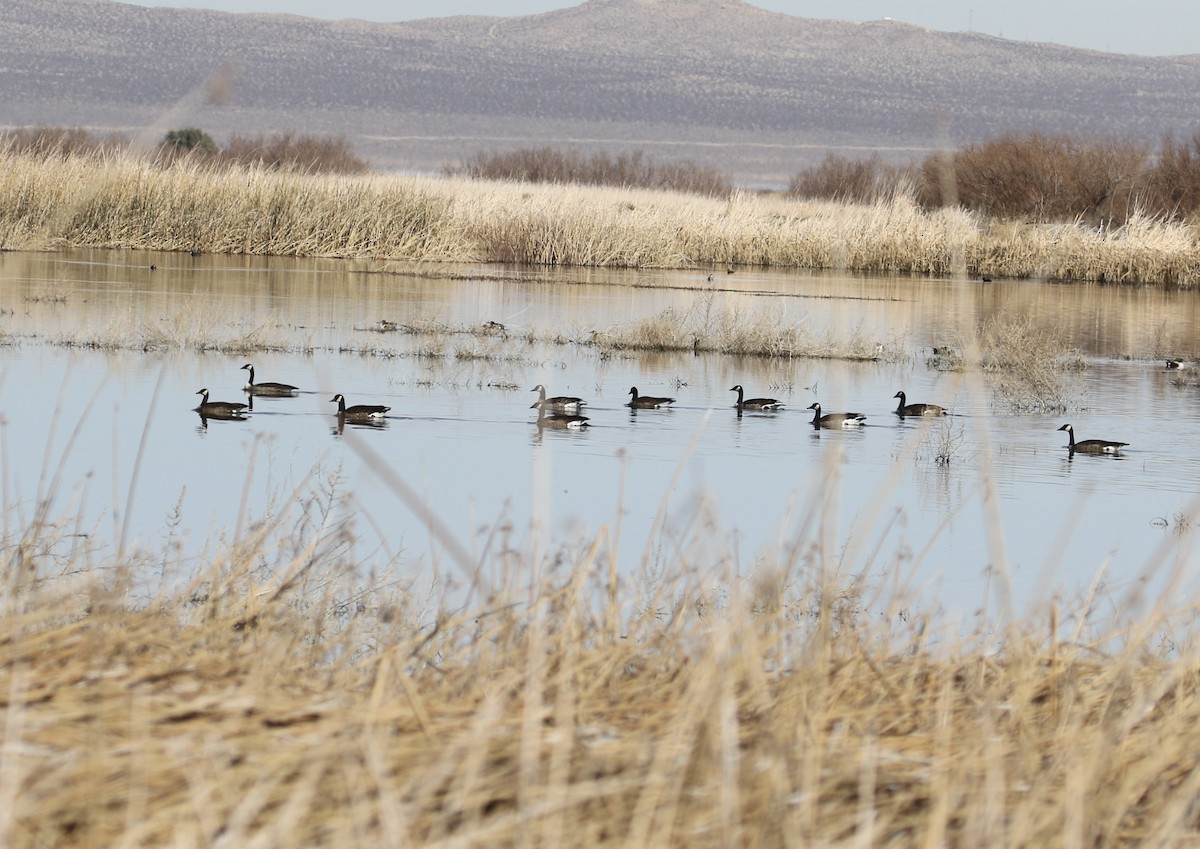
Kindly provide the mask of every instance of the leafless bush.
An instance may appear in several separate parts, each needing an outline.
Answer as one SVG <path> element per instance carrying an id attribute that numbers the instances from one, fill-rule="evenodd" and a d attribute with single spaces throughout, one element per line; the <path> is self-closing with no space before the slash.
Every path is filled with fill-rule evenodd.
<path id="1" fill-rule="evenodd" d="M 941 206 L 951 201 L 946 188 L 952 186 L 959 205 L 995 217 L 1044 221 L 1081 219 L 1090 222 L 1122 222 L 1135 211 L 1137 193 L 1148 162 L 1148 149 L 1142 145 L 1117 141 L 1082 143 L 1067 137 L 1033 133 L 1024 135 L 1007 135 L 981 144 L 964 147 L 953 154 L 948 165 L 942 156 L 930 156 L 923 161 L 920 196 L 925 206 Z M 944 172 L 947 167 L 951 168 L 950 180 Z"/>
<path id="2" fill-rule="evenodd" d="M 891 199 L 912 185 L 912 168 L 884 163 L 877 153 L 865 159 L 853 159 L 828 153 L 819 165 L 803 170 L 792 177 L 787 192 L 792 197 L 868 203 Z"/>
<path id="3" fill-rule="evenodd" d="M 662 163 L 656 162 L 639 150 L 614 156 L 603 152 L 588 156 L 575 148 L 561 149 L 544 147 L 520 149 L 508 152 L 478 153 L 468 159 L 459 167 L 448 166 L 442 170 L 449 176 L 466 176 L 478 179 L 511 180 L 521 182 L 620 186 L 671 190 L 713 196 L 728 196 L 733 190 L 731 178 L 715 169 L 687 160 Z"/>
<path id="4" fill-rule="evenodd" d="M 155 152 L 155 162 L 161 166 L 169 167 L 183 160 L 208 166 L 243 165 L 282 171 L 314 173 L 359 174 L 368 171 L 368 163 L 356 155 L 345 137 L 326 137 L 288 132 L 253 136 L 233 135 L 224 147 L 216 146 L 209 135 L 198 128 L 170 131 Z M 128 146 L 130 139 L 120 134 L 98 134 L 80 127 L 37 127 L 16 129 L 0 134 L 0 148 L 16 153 L 65 158 L 78 155 L 93 155 L 117 150 Z M 181 143 L 180 139 L 203 139 L 205 144 Z"/>
<path id="5" fill-rule="evenodd" d="M 305 172 L 354 174 L 367 172 L 367 162 L 355 155 L 345 136 L 329 137 L 298 135 L 291 131 L 280 134 L 252 136 L 233 135 L 218 155 L 218 159 L 277 170 Z"/>
<path id="6" fill-rule="evenodd" d="M 1163 217 L 1182 219 L 1195 214 L 1200 208 L 1200 132 L 1196 132 L 1189 140 L 1180 142 L 1169 136 L 1164 140 L 1157 157 L 1145 176 L 1143 191 L 1139 199 L 1143 206 L 1149 213 Z"/>
<path id="7" fill-rule="evenodd" d="M 66 157 L 84 154 L 93 154 L 122 147 L 128 143 L 128 138 L 117 134 L 96 134 L 79 127 L 55 127 L 42 126 L 31 128 L 18 128 L 0 134 L 0 147 L 14 152 L 46 157 Z"/>

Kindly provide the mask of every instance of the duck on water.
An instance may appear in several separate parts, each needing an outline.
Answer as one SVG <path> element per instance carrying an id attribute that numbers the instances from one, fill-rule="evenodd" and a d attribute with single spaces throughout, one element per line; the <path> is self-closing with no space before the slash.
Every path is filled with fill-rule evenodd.
<path id="1" fill-rule="evenodd" d="M 298 387 L 287 384 L 275 382 L 269 382 L 255 383 L 255 368 L 250 362 L 241 367 L 249 372 L 247 382 L 243 388 L 250 395 L 285 397 L 295 395 L 298 391 Z"/>
<path id="2" fill-rule="evenodd" d="M 245 402 L 209 401 L 209 392 L 207 388 L 203 388 L 195 393 L 201 396 L 201 401 L 198 407 L 194 408 L 202 417 L 220 419 L 243 419 L 249 407 Z"/>
<path id="3" fill-rule="evenodd" d="M 354 422 L 376 422 L 383 419 L 391 408 L 383 405 L 360 404 L 347 407 L 344 396 L 339 393 L 329 400 L 338 404 L 337 417 Z"/>
<path id="4" fill-rule="evenodd" d="M 848 412 L 829 413 L 822 415 L 820 403 L 813 403 L 808 409 L 814 410 L 814 417 L 812 421 L 813 428 L 838 429 L 844 429 L 857 428 L 865 422 L 866 416 L 860 413 Z"/>
<path id="5" fill-rule="evenodd" d="M 739 384 L 728 390 L 737 392 L 737 401 L 734 407 L 740 412 L 744 410 L 759 411 L 773 411 L 784 408 L 784 404 L 779 400 L 771 398 L 755 398 L 745 399 L 743 387 Z"/>
<path id="6" fill-rule="evenodd" d="M 1097 439 L 1092 439 L 1076 442 L 1072 425 L 1068 423 L 1061 426 L 1057 430 L 1067 432 L 1069 437 L 1068 450 L 1071 454 L 1077 453 L 1094 454 L 1105 454 L 1110 455 L 1119 454 L 1122 448 L 1126 447 L 1129 443 Z"/>
<path id="7" fill-rule="evenodd" d="M 675 403 L 676 398 L 664 397 L 644 396 L 639 394 L 636 386 L 630 389 L 628 394 L 632 396 L 631 401 L 625 405 L 633 409 L 659 409 Z"/>
<path id="8" fill-rule="evenodd" d="M 914 416 L 942 416 L 946 414 L 946 410 L 942 407 L 934 404 L 922 403 L 906 404 L 906 392 L 898 391 L 893 397 L 899 400 L 895 413 L 901 417 Z"/>

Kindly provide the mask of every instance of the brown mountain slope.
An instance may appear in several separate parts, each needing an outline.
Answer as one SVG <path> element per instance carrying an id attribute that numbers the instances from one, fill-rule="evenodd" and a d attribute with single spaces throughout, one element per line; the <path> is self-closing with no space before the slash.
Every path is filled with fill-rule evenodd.
<path id="1" fill-rule="evenodd" d="M 0 42 L 0 125 L 73 124 L 120 129 L 201 126 L 215 134 L 280 130 L 346 134 L 358 150 L 380 165 L 432 169 L 486 147 L 573 143 L 587 150 L 639 146 L 659 156 L 691 156 L 734 171 L 745 179 L 778 180 L 829 150 L 875 149 L 899 158 L 1008 131 L 1037 130 L 1148 139 L 1195 131 L 1200 120 L 1200 57 L 1145 58 L 931 31 L 888 20 L 863 24 L 805 19 L 764 11 L 735 0 L 592 0 L 566 10 L 518 18 L 466 17 L 388 24 L 140 7 L 107 0 L 6 0 Z"/>

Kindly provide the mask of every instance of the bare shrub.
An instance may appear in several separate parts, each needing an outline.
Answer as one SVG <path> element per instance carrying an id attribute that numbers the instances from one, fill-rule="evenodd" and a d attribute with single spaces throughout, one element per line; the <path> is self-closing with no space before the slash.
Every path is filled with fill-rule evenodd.
<path id="1" fill-rule="evenodd" d="M 233 135 L 218 156 L 221 160 L 276 170 L 322 173 L 359 174 L 369 170 L 366 161 L 358 157 L 345 137 L 327 137 L 299 134 L 290 131 L 281 134 L 253 136 Z"/>
<path id="2" fill-rule="evenodd" d="M 970 145 L 954 153 L 948 166 L 942 156 L 930 156 L 923 161 L 920 197 L 925 205 L 937 207 L 949 203 L 948 182 L 962 206 L 994 217 L 1029 218 L 1039 221 L 1082 219 L 1091 223 L 1110 222 L 1122 223 L 1135 209 L 1135 198 L 1149 158 L 1145 146 L 1121 141 L 1082 143 L 1065 136 L 1033 133 L 1024 135 L 1011 134 L 976 145 Z M 950 167 L 952 180 L 946 181 L 945 168 Z"/>
<path id="3" fill-rule="evenodd" d="M 663 189 L 713 196 L 728 196 L 733 190 L 731 178 L 715 169 L 687 159 L 659 164 L 639 150 L 613 155 L 602 152 L 588 156 L 575 148 L 561 149 L 543 147 L 539 148 L 524 148 L 507 152 L 477 153 L 457 168 L 449 166 L 442 170 L 449 176 L 466 176 L 477 179 L 507 180 L 520 182 L 618 186 Z"/>
<path id="4" fill-rule="evenodd" d="M 980 328 L 981 368 L 992 375 L 999 394 L 1017 411 L 1065 412 L 1074 404 L 1074 390 L 1065 378 L 1067 373 L 1085 368 L 1087 363 L 1078 351 L 1064 344 L 1062 337 L 1054 328 L 1038 325 L 1027 315 L 1011 315 L 1005 314 L 988 319 Z"/>
<path id="5" fill-rule="evenodd" d="M 1200 132 L 1196 132 L 1189 140 L 1180 142 L 1169 136 L 1164 141 L 1154 163 L 1144 177 L 1144 188 L 1139 200 L 1148 213 L 1168 218 L 1185 218 L 1194 214 L 1200 207 Z"/>
<path id="6" fill-rule="evenodd" d="M 820 164 L 799 172 L 791 178 L 786 195 L 801 198 L 824 199 L 846 202 L 872 203 L 890 199 L 907 191 L 912 185 L 911 168 L 884 163 L 878 153 L 861 160 L 828 153 Z"/>
<path id="7" fill-rule="evenodd" d="M 56 127 L 40 126 L 32 128 L 18 128 L 0 134 L 0 149 L 34 156 L 64 158 L 77 155 L 89 155 L 120 148 L 128 144 L 128 138 L 118 134 L 99 135 L 80 127 Z"/>

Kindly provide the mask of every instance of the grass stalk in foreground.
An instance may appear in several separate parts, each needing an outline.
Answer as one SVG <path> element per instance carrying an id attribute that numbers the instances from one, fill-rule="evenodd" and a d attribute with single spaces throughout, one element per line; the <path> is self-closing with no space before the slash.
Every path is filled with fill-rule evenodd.
<path id="1" fill-rule="evenodd" d="M 636 577 L 613 578 L 607 534 L 558 544 L 538 565 L 508 545 L 485 564 L 489 590 L 432 602 L 369 578 L 346 555 L 349 529 L 311 514 L 301 523 L 281 516 L 212 553 L 194 579 L 137 601 L 142 562 L 134 557 L 79 572 L 45 554 L 61 548 L 53 522 L 19 530 L 21 545 L 6 539 L 0 677 L 3 720 L 0 842 L 10 847 L 255 845 L 276 846 L 772 846 L 1101 846 L 1188 845 L 1199 838 L 1200 687 L 1188 605 L 1159 604 L 1139 621 L 1104 627 L 1092 619 L 1093 604 L 1035 615 L 1012 626 L 999 647 L 982 632 L 959 643 L 918 614 L 884 621 L 860 607 L 861 591 L 839 587 L 821 549 L 800 548 L 739 578 L 715 552 L 710 565 L 681 558 L 669 579 L 647 590 Z M 278 530 L 302 527 L 307 538 L 278 543 Z"/>

